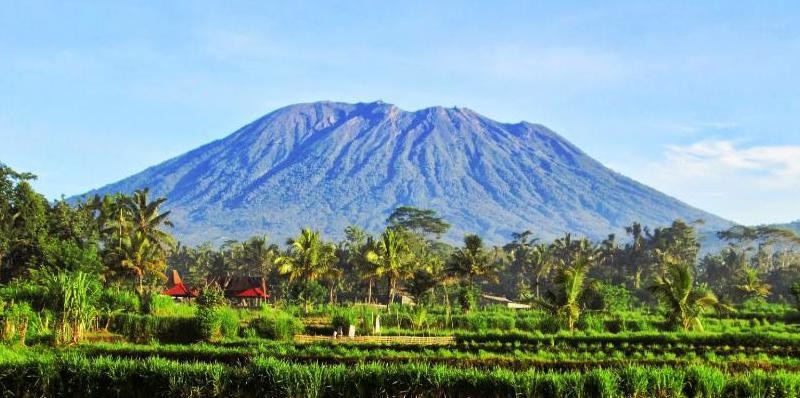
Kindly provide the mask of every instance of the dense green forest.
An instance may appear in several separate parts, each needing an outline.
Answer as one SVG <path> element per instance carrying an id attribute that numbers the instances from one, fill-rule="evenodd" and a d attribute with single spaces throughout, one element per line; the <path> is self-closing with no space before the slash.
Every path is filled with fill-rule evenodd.
<path id="1" fill-rule="evenodd" d="M 478 235 L 467 235 L 458 246 L 440 240 L 450 226 L 432 210 L 400 206 L 388 217 L 385 231 L 374 235 L 356 226 L 347 227 L 343 242 L 328 241 L 310 226 L 285 243 L 258 236 L 242 242 L 187 247 L 174 240 L 165 198 L 153 198 L 146 189 L 127 194 L 50 202 L 31 188 L 32 175 L 0 166 L 0 325 L 0 389 L 4 396 L 162 396 L 533 396 L 692 396 L 793 396 L 800 394 L 798 312 L 800 293 L 800 238 L 791 231 L 773 227 L 734 227 L 716 234 L 726 245 L 719 253 L 703 253 L 695 222 L 679 221 L 653 229 L 632 223 L 624 235 L 595 242 L 568 234 L 549 243 L 536 238 L 535 227 L 516 234 L 503 246 L 487 246 Z M 258 308 L 242 307 L 237 299 L 228 300 L 215 280 L 238 275 L 265 277 L 271 298 Z M 167 271 L 176 269 L 199 296 L 178 302 L 160 293 L 167 287 Z M 509 300 L 526 308 L 508 309 Z"/>

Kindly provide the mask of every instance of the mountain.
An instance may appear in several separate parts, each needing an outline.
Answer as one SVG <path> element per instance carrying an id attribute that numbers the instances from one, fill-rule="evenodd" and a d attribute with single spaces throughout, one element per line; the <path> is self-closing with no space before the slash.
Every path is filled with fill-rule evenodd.
<path id="1" fill-rule="evenodd" d="M 800 220 L 797 220 L 792 222 L 783 224 L 774 224 L 775 227 L 788 229 L 798 234 L 800 234 Z"/>
<path id="2" fill-rule="evenodd" d="M 623 227 L 635 221 L 652 226 L 665 225 L 678 218 L 686 220 L 705 219 L 707 229 L 717 229 L 731 225 L 726 220 L 697 209 L 606 168 L 560 136 L 541 125 L 524 122 L 511 124 L 494 121 L 466 108 L 433 107 L 411 112 L 383 102 L 353 104 L 328 102 L 291 105 L 268 114 L 225 137 L 87 194 L 126 192 L 148 186 L 155 195 L 167 196 L 177 237 L 188 244 L 238 239 L 265 233 L 275 240 L 294 235 L 301 227 L 310 226 L 333 238 L 342 237 L 344 226 L 355 224 L 379 232 L 393 208 L 403 205 L 434 209 L 454 226 L 445 238 L 456 242 L 466 233 L 479 233 L 491 244 L 507 241 L 511 233 L 530 229 L 543 239 L 552 238 L 567 231 L 595 238 L 623 231 Z"/>

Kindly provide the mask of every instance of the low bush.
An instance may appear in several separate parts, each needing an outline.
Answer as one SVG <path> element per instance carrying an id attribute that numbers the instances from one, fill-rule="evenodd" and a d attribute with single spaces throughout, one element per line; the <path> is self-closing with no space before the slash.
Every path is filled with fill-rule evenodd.
<path id="1" fill-rule="evenodd" d="M 144 342 L 157 341 L 163 343 L 193 343 L 202 340 L 203 338 L 197 318 L 193 317 L 161 317 L 149 315 L 127 314 L 116 315 L 112 320 L 110 324 L 109 330 L 115 333 L 121 334 L 131 341 L 138 342 Z"/>
<path id="2" fill-rule="evenodd" d="M 301 320 L 290 313 L 276 309 L 272 309 L 268 307 L 264 307 L 260 316 L 251 321 L 248 328 L 254 330 L 257 335 L 264 338 L 278 340 L 290 340 L 297 334 L 302 333 L 304 328 Z"/>

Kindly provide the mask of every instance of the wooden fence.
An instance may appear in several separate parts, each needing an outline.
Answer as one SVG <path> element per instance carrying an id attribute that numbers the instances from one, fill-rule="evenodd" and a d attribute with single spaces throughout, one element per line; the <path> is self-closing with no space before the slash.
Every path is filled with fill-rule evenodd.
<path id="1" fill-rule="evenodd" d="M 296 335 L 293 340 L 297 343 L 305 343 L 324 342 L 350 344 L 374 344 L 397 345 L 422 345 L 441 346 L 454 344 L 455 340 L 453 336 L 438 336 L 434 337 L 418 336 L 367 336 L 347 337 L 345 336 L 336 338 L 329 336 Z"/>

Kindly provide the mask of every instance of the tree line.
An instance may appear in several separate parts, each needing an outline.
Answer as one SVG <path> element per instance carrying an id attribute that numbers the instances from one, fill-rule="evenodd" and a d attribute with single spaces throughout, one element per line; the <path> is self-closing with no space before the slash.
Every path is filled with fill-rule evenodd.
<path id="1" fill-rule="evenodd" d="M 79 272 L 95 276 L 102 284 L 130 288 L 140 293 L 163 289 L 167 268 L 177 269 L 189 283 L 199 288 L 217 276 L 243 275 L 267 277 L 273 300 L 302 303 L 340 302 L 395 303 L 401 295 L 421 304 L 437 303 L 471 310 L 482 294 L 501 296 L 539 307 L 562 319 L 571 330 L 585 308 L 635 302 L 663 305 L 671 323 L 685 329 L 701 327 L 698 315 L 707 309 L 729 310 L 731 305 L 751 300 L 787 301 L 800 292 L 800 255 L 795 251 L 800 239 L 790 231 L 768 227 L 735 227 L 717 234 L 726 245 L 717 252 L 700 255 L 701 247 L 696 224 L 677 220 L 670 225 L 651 229 L 636 222 L 627 227 L 624 240 L 612 235 L 598 242 L 568 234 L 549 242 L 539 239 L 533 231 L 518 232 L 503 246 L 489 246 L 477 235 L 466 235 L 460 245 L 450 245 L 441 239 L 451 226 L 433 210 L 400 206 L 387 218 L 385 230 L 374 235 L 356 226 L 348 226 L 340 242 L 328 241 L 318 232 L 306 227 L 283 245 L 271 243 L 265 235 L 242 241 L 228 241 L 216 248 L 207 243 L 193 248 L 179 244 L 170 233 L 169 211 L 162 211 L 166 198 L 151 198 L 147 188 L 128 194 L 96 196 L 70 203 L 63 199 L 50 203 L 29 185 L 35 176 L 0 166 L 0 281 L 6 283 L 14 279 L 33 278 L 43 272 Z"/>

